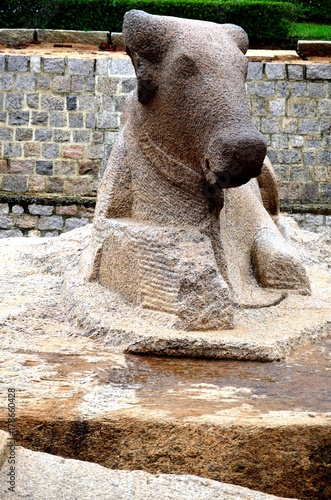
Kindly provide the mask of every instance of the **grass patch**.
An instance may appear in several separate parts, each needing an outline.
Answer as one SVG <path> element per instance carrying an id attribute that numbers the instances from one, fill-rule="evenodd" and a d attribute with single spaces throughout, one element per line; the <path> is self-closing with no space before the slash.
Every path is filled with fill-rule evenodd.
<path id="1" fill-rule="evenodd" d="M 307 23 L 295 23 L 293 27 L 293 31 L 292 35 L 294 39 L 295 38 L 305 40 L 318 40 L 331 41 L 331 25 L 326 25 Z"/>

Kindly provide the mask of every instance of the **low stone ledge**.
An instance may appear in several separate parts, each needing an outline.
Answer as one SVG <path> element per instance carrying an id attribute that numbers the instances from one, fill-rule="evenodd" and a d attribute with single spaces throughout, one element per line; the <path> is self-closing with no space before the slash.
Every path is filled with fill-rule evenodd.
<path id="1" fill-rule="evenodd" d="M 37 29 L 38 39 L 40 42 L 53 43 L 76 43 L 90 45 L 99 45 L 101 41 L 106 41 L 108 32 L 106 31 L 91 31 L 61 30 Z M 5 44 L 28 43 L 32 41 L 33 37 L 34 29 L 0 29 L 0 42 Z M 125 48 L 123 41 L 122 33 L 112 33 L 112 40 L 114 45 L 116 45 L 118 50 L 126 49 Z"/>

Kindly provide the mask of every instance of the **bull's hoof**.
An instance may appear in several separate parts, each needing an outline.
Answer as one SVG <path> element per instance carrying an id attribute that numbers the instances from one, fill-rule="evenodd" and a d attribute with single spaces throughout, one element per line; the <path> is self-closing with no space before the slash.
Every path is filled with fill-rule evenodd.
<path id="1" fill-rule="evenodd" d="M 269 229 L 260 231 L 255 238 L 252 250 L 252 261 L 254 273 L 257 280 L 262 287 L 281 289 L 290 289 L 295 290 L 302 294 L 307 295 L 311 293 L 309 281 L 304 267 L 300 261 L 294 254 L 292 250 L 286 242 L 278 232 Z"/>

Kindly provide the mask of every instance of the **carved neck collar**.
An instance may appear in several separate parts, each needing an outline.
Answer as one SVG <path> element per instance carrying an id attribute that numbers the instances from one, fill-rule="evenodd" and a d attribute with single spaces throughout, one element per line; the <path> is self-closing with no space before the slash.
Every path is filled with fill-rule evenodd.
<path id="1" fill-rule="evenodd" d="M 188 165 L 178 160 L 167 153 L 151 139 L 146 131 L 142 130 L 135 134 L 136 139 L 139 144 L 139 147 L 148 158 L 151 165 L 162 177 L 172 184 L 188 192 L 192 193 L 203 192 L 204 176 L 196 171 Z"/>

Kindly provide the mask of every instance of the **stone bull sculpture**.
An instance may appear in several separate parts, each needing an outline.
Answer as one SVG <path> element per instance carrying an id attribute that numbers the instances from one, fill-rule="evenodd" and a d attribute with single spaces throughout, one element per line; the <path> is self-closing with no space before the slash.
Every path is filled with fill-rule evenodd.
<path id="1" fill-rule="evenodd" d="M 88 264 L 88 280 L 99 279 L 100 283 L 116 291 L 132 304 L 167 315 L 171 327 L 188 330 L 224 329 L 233 327 L 234 306 L 259 307 L 277 303 L 284 297 L 284 289 L 292 288 L 304 293 L 309 293 L 309 284 L 303 267 L 281 235 L 271 216 L 277 217 L 279 213 L 277 185 L 271 164 L 266 158 L 266 146 L 264 138 L 254 127 L 245 93 L 245 80 L 248 62 L 244 54 L 249 46 L 246 33 L 237 26 L 151 15 L 133 9 L 124 16 L 123 36 L 137 76 L 137 88 L 128 97 L 123 117 L 123 126 L 112 152 L 99 189 Z"/>

